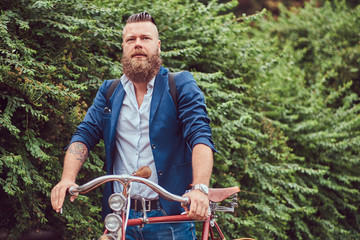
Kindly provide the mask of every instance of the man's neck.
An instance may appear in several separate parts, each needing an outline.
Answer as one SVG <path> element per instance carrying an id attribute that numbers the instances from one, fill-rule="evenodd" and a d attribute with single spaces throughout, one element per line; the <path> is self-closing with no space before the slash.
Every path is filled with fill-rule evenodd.
<path id="1" fill-rule="evenodd" d="M 139 109 L 147 92 L 147 88 L 148 82 L 144 82 L 138 83 L 133 82 L 135 93 L 138 105 L 138 107 Z"/>

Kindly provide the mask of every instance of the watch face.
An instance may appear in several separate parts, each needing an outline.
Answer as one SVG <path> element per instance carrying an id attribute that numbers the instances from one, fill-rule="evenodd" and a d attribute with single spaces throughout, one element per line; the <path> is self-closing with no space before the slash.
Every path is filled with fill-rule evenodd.
<path id="1" fill-rule="evenodd" d="M 193 188 L 193 189 L 197 189 L 201 191 L 202 192 L 207 195 L 209 191 L 208 187 L 204 184 L 196 184 Z"/>
<path id="2" fill-rule="evenodd" d="M 208 190 L 209 191 L 207 186 L 202 184 L 199 186 L 201 187 L 201 191 L 206 194 L 208 194 Z"/>

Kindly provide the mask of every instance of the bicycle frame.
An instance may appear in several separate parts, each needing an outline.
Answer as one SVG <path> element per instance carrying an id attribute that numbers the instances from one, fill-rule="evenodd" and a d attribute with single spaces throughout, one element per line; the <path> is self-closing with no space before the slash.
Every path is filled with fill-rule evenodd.
<path id="1" fill-rule="evenodd" d="M 194 219 L 189 218 L 188 214 L 157 217 L 147 217 L 144 202 L 143 203 L 143 213 L 144 217 L 136 219 L 127 219 L 128 215 L 128 207 L 130 195 L 128 193 L 131 182 L 139 182 L 148 186 L 156 192 L 162 197 L 170 201 L 176 201 L 185 205 L 189 203 L 189 199 L 187 197 L 183 197 L 172 194 L 167 191 L 160 186 L 147 179 L 141 177 L 126 175 L 109 175 L 97 178 L 79 187 L 71 187 L 69 190 L 70 194 L 74 194 L 79 193 L 84 194 L 105 183 L 111 181 L 116 181 L 121 183 L 125 187 L 122 194 L 124 197 L 123 202 L 119 201 L 122 205 L 121 209 L 113 209 L 114 213 L 107 215 L 114 215 L 120 217 L 119 224 L 122 226 L 112 231 L 106 224 L 106 218 L 105 223 L 106 229 L 103 235 L 98 239 L 103 240 L 107 239 L 110 240 L 125 240 L 126 227 L 129 226 L 173 222 L 177 222 L 194 221 Z M 221 230 L 215 219 L 215 211 L 222 211 L 233 212 L 237 199 L 235 195 L 241 190 L 237 187 L 233 187 L 231 188 L 215 188 L 210 189 L 209 194 L 210 204 L 209 215 L 206 220 L 203 221 L 202 236 L 202 240 L 206 240 L 210 238 L 215 240 L 213 228 L 214 226 L 221 239 L 225 239 Z M 231 200 L 229 207 L 219 206 L 218 203 L 228 198 Z M 121 198 L 121 194 L 117 193 L 116 195 Z"/>
<path id="2" fill-rule="evenodd" d="M 187 216 L 189 215 L 171 215 L 173 216 L 153 217 L 147 218 L 147 223 L 145 224 L 163 223 L 174 222 L 193 221 L 195 221 Z M 212 227 L 211 226 L 211 221 L 212 216 L 210 216 L 205 220 L 203 221 L 202 236 L 201 240 L 207 240 L 210 236 L 212 240 L 216 239 L 215 238 L 215 235 Z M 129 219 L 127 225 L 128 226 L 144 225 L 143 224 L 143 219 Z M 220 239 L 225 239 L 225 238 L 219 226 L 215 220 L 212 222 L 218 233 L 220 237 Z M 122 240 L 125 240 L 125 226 L 121 229 L 123 230 L 122 235 Z M 108 230 L 106 229 L 103 235 L 104 235 L 108 234 Z"/>

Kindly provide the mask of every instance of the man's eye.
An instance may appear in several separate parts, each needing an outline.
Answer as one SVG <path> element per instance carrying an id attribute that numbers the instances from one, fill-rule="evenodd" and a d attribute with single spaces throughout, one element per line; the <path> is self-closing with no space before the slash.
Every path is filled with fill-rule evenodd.
<path id="1" fill-rule="evenodd" d="M 127 42 L 131 42 L 135 40 L 132 38 L 129 39 L 127 39 Z"/>

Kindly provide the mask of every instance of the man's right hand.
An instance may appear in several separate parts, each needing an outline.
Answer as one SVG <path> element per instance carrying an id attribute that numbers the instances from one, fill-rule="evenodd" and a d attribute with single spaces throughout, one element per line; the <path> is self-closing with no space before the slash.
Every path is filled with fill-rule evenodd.
<path id="1" fill-rule="evenodd" d="M 75 182 L 67 180 L 62 180 L 52 189 L 51 194 L 51 203 L 53 208 L 56 212 L 60 212 L 61 209 L 63 205 L 66 194 L 68 190 L 71 186 L 75 186 L 76 187 L 78 186 Z M 70 200 L 71 202 L 75 202 L 74 201 L 78 195 L 79 194 L 74 194 L 76 195 L 71 195 Z"/>
<path id="2" fill-rule="evenodd" d="M 61 181 L 52 189 L 51 194 L 51 203 L 53 208 L 56 212 L 60 212 L 66 195 L 66 193 L 71 186 L 77 187 L 75 181 L 78 173 L 81 167 L 87 158 L 88 156 L 88 148 L 84 143 L 80 142 L 73 142 L 67 150 L 64 161 L 64 166 Z M 70 201 L 73 202 L 76 198 L 78 194 L 70 196 Z"/>

